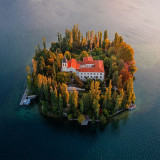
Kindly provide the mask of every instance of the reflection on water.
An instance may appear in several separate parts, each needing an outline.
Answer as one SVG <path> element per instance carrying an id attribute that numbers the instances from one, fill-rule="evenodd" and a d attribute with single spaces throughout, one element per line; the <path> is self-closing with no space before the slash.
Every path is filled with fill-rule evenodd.
<path id="1" fill-rule="evenodd" d="M 160 156 L 160 152 L 159 148 L 160 144 L 159 134 L 160 126 L 160 83 L 159 79 L 160 75 L 160 48 L 159 44 L 160 40 L 160 10 L 159 12 L 160 4 L 157 0 L 120 0 L 98 0 L 100 1 L 92 0 L 83 1 L 77 0 L 27 0 L 18 0 L 14 1 L 10 0 L 0 1 L 0 44 L 1 48 L 0 55 L 0 128 L 0 159 L 7 159 L 32 159 L 115 159 L 158 159 Z M 31 63 L 35 47 L 41 40 L 44 35 L 46 38 L 48 48 L 51 42 L 57 40 L 57 32 L 63 33 L 65 28 L 69 28 L 78 22 L 83 34 L 88 30 L 94 29 L 95 31 L 108 29 L 109 37 L 112 40 L 116 31 L 123 36 L 125 41 L 133 46 L 135 53 L 135 58 L 138 69 L 134 86 L 137 99 L 136 104 L 137 108 L 132 112 L 125 112 L 113 118 L 107 126 L 91 125 L 85 127 L 80 127 L 77 123 L 65 121 L 57 121 L 45 118 L 40 115 L 36 104 L 29 108 L 18 107 L 19 102 L 26 86 L 25 75 L 25 66 Z"/>

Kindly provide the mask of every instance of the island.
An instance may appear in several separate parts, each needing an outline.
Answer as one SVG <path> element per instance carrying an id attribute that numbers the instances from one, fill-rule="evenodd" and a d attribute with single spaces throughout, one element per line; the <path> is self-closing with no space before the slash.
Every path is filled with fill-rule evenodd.
<path id="1" fill-rule="evenodd" d="M 39 110 L 44 116 L 56 118 L 66 117 L 69 120 L 77 120 L 80 124 L 84 125 L 91 121 L 92 123 L 99 122 L 102 124 L 106 124 L 112 116 L 133 106 L 135 101 L 135 97 L 133 85 L 135 78 L 134 74 L 137 70 L 134 59 L 134 51 L 132 47 L 122 40 L 124 39 L 116 33 L 113 41 L 109 41 L 107 30 L 105 30 L 103 36 L 101 30 L 96 33 L 92 30 L 86 32 L 86 36 L 82 35 L 78 25 L 74 25 L 71 30 L 66 29 L 63 37 L 62 34 L 58 33 L 58 42 L 52 42 L 50 47 L 47 51 L 45 39 L 43 37 L 43 47 L 37 46 L 35 50 L 35 54 L 32 60 L 32 68 L 28 66 L 26 67 L 27 75 L 27 85 L 28 95 L 36 95 L 40 106 Z"/>

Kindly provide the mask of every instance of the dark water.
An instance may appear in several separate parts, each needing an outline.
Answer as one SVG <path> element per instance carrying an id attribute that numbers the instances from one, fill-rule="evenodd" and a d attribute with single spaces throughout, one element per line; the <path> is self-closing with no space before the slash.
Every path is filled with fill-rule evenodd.
<path id="1" fill-rule="evenodd" d="M 160 63 L 160 2 L 157 0 L 97 0 L 9 0 L 0 0 L 0 159 L 93 159 L 160 159 Z M 46 119 L 39 114 L 36 104 L 31 108 L 19 107 L 19 102 L 26 86 L 25 75 L 25 66 L 30 64 L 33 56 L 35 46 L 39 43 L 44 35 L 46 38 L 48 48 L 50 43 L 57 40 L 57 32 L 64 32 L 65 28 L 68 28 L 77 23 L 84 34 L 87 29 L 94 29 L 95 31 L 108 29 L 109 34 L 109 38 L 113 39 L 114 33 L 117 32 L 124 37 L 125 41 L 133 46 L 135 51 L 135 59 L 137 64 L 138 70 L 135 83 L 136 102 L 137 108 L 132 112 L 126 112 L 116 117 L 104 128 L 99 128 L 98 126 L 80 127 L 75 124 L 69 124 L 66 122 L 56 122 Z"/>

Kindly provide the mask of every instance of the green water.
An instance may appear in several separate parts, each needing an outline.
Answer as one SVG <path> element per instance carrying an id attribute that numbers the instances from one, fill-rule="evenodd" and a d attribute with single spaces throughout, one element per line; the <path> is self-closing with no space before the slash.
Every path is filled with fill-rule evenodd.
<path id="1" fill-rule="evenodd" d="M 80 0 L 27 0 L 0 0 L 0 96 L 0 159 L 92 159 L 160 159 L 160 117 L 160 60 L 160 3 L 156 0 L 111 0 L 113 1 L 105 0 Z M 63 122 L 57 122 L 52 120 L 46 119 L 39 114 L 37 104 L 29 108 L 20 107 L 19 103 L 26 86 L 26 80 L 25 66 L 30 64 L 34 53 L 34 49 L 38 42 L 41 42 L 42 37 L 46 36 L 47 48 L 52 41 L 57 41 L 57 32 L 63 33 L 65 28 L 69 28 L 76 23 L 78 23 L 83 33 L 87 30 L 95 29 L 95 31 L 108 29 L 109 37 L 112 40 L 116 31 L 123 36 L 125 41 L 133 46 L 135 53 L 135 58 L 138 69 L 134 86 L 137 99 L 136 100 L 137 108 L 131 112 L 125 112 L 111 120 L 111 122 L 103 128 L 96 125 L 92 126 L 82 127 L 75 123 Z"/>

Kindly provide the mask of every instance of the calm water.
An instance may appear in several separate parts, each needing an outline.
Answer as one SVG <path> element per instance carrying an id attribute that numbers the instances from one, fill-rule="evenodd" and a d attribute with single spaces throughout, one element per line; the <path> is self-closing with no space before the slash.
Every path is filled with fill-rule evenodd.
<path id="1" fill-rule="evenodd" d="M 154 159 L 160 159 L 160 62 L 160 2 L 157 0 L 98 0 L 13 0 L 0 0 L 0 159 L 81 159 Z M 113 39 L 114 33 L 117 32 L 124 37 L 125 41 L 133 46 L 135 51 L 135 59 L 139 70 L 136 74 L 135 88 L 137 109 L 132 112 L 126 112 L 116 117 L 104 128 L 99 128 L 98 126 L 80 127 L 75 124 L 68 124 L 68 122 L 57 122 L 46 119 L 40 115 L 35 104 L 30 108 L 19 107 L 19 102 L 26 86 L 25 75 L 25 66 L 30 64 L 33 56 L 35 46 L 39 43 L 44 35 L 46 38 L 48 48 L 51 42 L 57 40 L 57 32 L 64 32 L 65 28 L 69 28 L 77 22 L 84 34 L 87 29 L 94 29 L 95 31 L 108 29 L 109 34 L 109 38 Z"/>

